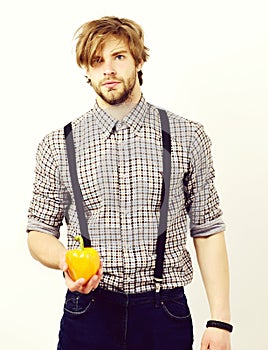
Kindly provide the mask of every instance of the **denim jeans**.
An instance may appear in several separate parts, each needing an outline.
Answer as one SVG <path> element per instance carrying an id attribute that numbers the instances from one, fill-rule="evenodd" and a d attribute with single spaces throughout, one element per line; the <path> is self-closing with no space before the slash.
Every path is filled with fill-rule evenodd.
<path id="1" fill-rule="evenodd" d="M 99 288 L 87 295 L 68 291 L 66 297 L 64 308 L 64 313 L 61 322 L 59 337 L 58 350 L 161 350 L 192 350 L 193 336 L 192 320 L 183 288 L 181 287 L 169 290 L 161 290 L 157 300 L 155 291 L 137 294 L 127 294 L 107 291 Z"/>

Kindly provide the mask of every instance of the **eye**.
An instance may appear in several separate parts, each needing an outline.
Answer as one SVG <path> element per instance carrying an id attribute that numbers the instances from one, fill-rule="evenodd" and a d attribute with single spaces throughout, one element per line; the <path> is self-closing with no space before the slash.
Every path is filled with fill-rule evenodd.
<path id="1" fill-rule="evenodd" d="M 92 66 L 97 65 L 103 62 L 103 61 L 102 57 L 98 56 L 97 56 L 93 58 L 92 62 Z"/>
<path id="2" fill-rule="evenodd" d="M 118 60 L 122 60 L 126 57 L 124 55 L 120 54 L 119 54 L 115 56 L 115 59 Z"/>

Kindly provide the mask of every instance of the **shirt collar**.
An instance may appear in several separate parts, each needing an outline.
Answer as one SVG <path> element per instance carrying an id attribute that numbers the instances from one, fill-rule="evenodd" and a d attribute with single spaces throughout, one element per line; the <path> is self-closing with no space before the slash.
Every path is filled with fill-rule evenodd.
<path id="1" fill-rule="evenodd" d="M 147 104 L 143 96 L 142 96 L 140 100 L 136 106 L 119 122 L 124 123 L 130 128 L 130 131 L 138 135 L 141 128 L 143 124 L 147 109 Z M 97 101 L 93 109 L 93 113 L 96 118 L 100 128 L 103 132 L 103 136 L 106 140 L 110 136 L 114 128 L 118 121 L 116 120 L 104 110 L 100 108 Z"/>

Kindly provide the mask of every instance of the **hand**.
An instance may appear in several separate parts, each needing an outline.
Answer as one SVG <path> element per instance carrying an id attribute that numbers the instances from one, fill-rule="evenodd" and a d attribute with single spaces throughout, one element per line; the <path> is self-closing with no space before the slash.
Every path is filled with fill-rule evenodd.
<path id="1" fill-rule="evenodd" d="M 208 327 L 204 333 L 201 343 L 201 350 L 229 350 L 231 349 L 230 338 L 230 334 L 228 331 L 216 328 L 214 328 L 210 327 L 209 329 Z"/>
<path id="2" fill-rule="evenodd" d="M 73 281 L 68 273 L 68 266 L 67 264 L 64 260 L 61 264 L 61 268 L 64 273 L 65 277 L 66 285 L 71 292 L 77 291 L 84 294 L 87 294 L 98 287 L 100 281 L 103 275 L 103 266 L 102 261 L 100 268 L 97 273 L 90 278 L 88 282 L 85 283 L 85 279 L 83 278 L 78 279 L 77 281 Z"/>

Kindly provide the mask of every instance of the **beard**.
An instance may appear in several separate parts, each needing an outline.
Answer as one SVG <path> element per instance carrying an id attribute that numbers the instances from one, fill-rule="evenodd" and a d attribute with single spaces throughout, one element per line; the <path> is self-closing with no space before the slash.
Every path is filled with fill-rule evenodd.
<path id="1" fill-rule="evenodd" d="M 97 85 L 92 82 L 91 81 L 91 85 L 95 91 L 98 96 L 102 98 L 105 102 L 111 105 L 118 105 L 128 101 L 132 93 L 136 83 L 136 73 L 134 72 L 132 76 L 125 80 L 119 79 L 115 80 L 120 81 L 122 88 L 122 90 L 118 91 L 115 89 L 110 89 L 105 92 L 102 91 L 101 86 L 104 81 L 103 81 L 98 85 Z"/>

